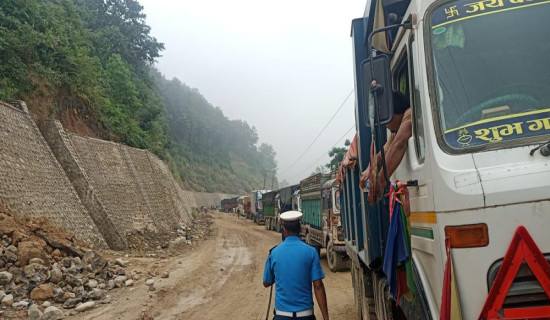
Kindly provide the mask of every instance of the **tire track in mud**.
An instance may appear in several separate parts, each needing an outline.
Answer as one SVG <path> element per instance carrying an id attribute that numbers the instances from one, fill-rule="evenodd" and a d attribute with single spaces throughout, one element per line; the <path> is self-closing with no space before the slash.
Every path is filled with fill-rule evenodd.
<path id="1" fill-rule="evenodd" d="M 205 281 L 202 281 L 190 290 L 177 290 L 184 295 L 179 296 L 175 304 L 161 311 L 153 314 L 160 319 L 184 319 L 186 313 L 196 307 L 209 302 L 217 291 L 221 289 L 230 277 L 237 271 L 239 271 L 251 264 L 251 255 L 249 249 L 244 246 L 243 236 L 237 230 L 231 229 L 223 229 L 217 237 L 215 246 L 213 246 L 214 254 L 205 253 L 212 256 L 203 261 L 204 264 L 197 269 L 198 274 L 194 276 L 191 274 L 178 282 L 188 282 L 199 276 L 198 280 L 202 280 L 203 276 L 209 278 Z M 212 276 L 208 277 L 209 272 Z"/>

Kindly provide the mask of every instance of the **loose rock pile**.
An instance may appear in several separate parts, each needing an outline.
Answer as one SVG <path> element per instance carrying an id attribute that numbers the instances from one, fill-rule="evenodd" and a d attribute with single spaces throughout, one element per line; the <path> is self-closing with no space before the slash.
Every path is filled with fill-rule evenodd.
<path id="1" fill-rule="evenodd" d="M 179 246 L 184 245 L 192 245 L 194 241 L 204 239 L 210 235 L 210 228 L 212 224 L 212 216 L 204 213 L 200 213 L 195 215 L 192 221 L 189 225 L 185 225 L 185 224 L 175 227 L 174 231 L 164 234 L 155 232 L 136 230 L 127 233 L 128 249 L 147 252 L 153 252 L 157 250 L 166 249 L 172 246 L 175 241 Z"/>
<path id="2" fill-rule="evenodd" d="M 73 234 L 52 225 L 44 218 L 32 219 L 20 217 L 0 207 L 0 319 L 6 310 L 28 309 L 29 319 L 61 319 L 63 315 L 62 309 L 74 309 L 79 312 L 92 308 L 98 303 L 110 303 L 110 296 L 106 293 L 113 288 L 129 285 L 125 270 L 126 262 L 121 259 L 112 260 L 106 259 L 99 253 L 89 249 L 75 238 Z"/>
<path id="3" fill-rule="evenodd" d="M 168 272 L 144 272 L 140 269 L 131 271 L 127 268 L 129 262 L 122 258 L 105 258 L 109 256 L 120 256 L 122 253 L 100 252 L 89 249 L 83 242 L 75 238 L 73 234 L 53 225 L 45 218 L 27 218 L 21 217 L 0 206 L 0 318 L 24 315 L 36 320 L 63 319 L 65 315 L 86 311 L 98 305 L 112 302 L 109 291 L 122 287 L 131 287 L 143 281 L 150 291 L 155 291 L 155 277 L 169 278 Z M 209 236 L 212 231 L 212 217 L 208 214 L 199 214 L 194 217 L 191 226 L 179 226 L 169 234 L 153 236 L 144 234 L 135 234 L 134 245 L 142 245 L 141 250 L 151 250 L 152 252 L 169 247 L 168 251 L 161 250 L 163 255 L 174 255 L 182 252 L 181 249 L 192 248 L 197 242 Z"/>

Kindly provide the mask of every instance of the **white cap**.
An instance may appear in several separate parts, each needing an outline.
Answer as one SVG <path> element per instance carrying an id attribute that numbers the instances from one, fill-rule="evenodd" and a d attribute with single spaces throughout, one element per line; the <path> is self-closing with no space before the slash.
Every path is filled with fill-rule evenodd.
<path id="1" fill-rule="evenodd" d="M 295 221 L 299 221 L 302 217 L 302 213 L 298 211 L 286 211 L 280 215 L 281 220 L 285 221 L 286 222 Z"/>

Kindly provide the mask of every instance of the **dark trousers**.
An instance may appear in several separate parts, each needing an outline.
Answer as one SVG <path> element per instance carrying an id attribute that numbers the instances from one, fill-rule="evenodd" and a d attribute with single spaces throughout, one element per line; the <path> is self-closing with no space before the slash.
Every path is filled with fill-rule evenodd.
<path id="1" fill-rule="evenodd" d="M 273 320 L 310 320 L 316 320 L 316 319 L 315 315 L 308 316 L 302 317 L 292 317 L 277 315 L 276 314 L 273 318 Z"/>

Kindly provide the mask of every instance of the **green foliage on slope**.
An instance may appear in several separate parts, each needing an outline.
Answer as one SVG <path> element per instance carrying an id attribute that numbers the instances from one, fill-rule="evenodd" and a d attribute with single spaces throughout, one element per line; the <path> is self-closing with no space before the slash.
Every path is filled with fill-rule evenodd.
<path id="1" fill-rule="evenodd" d="M 168 80 L 151 67 L 165 46 L 150 35 L 150 28 L 146 23 L 142 6 L 135 0 L 3 0 L 0 5 L 0 100 L 26 100 L 35 118 L 51 116 L 64 120 L 64 115 L 80 115 L 77 122 L 100 137 L 126 143 L 131 146 L 150 150 L 168 162 L 176 177 L 181 177 L 183 183 L 196 190 L 242 192 L 261 187 L 264 171 L 276 168 L 273 147 L 263 144 L 257 147 L 258 136 L 255 128 L 240 120 L 229 120 L 219 108 L 214 108 L 196 89 L 192 89 L 176 79 Z"/>

